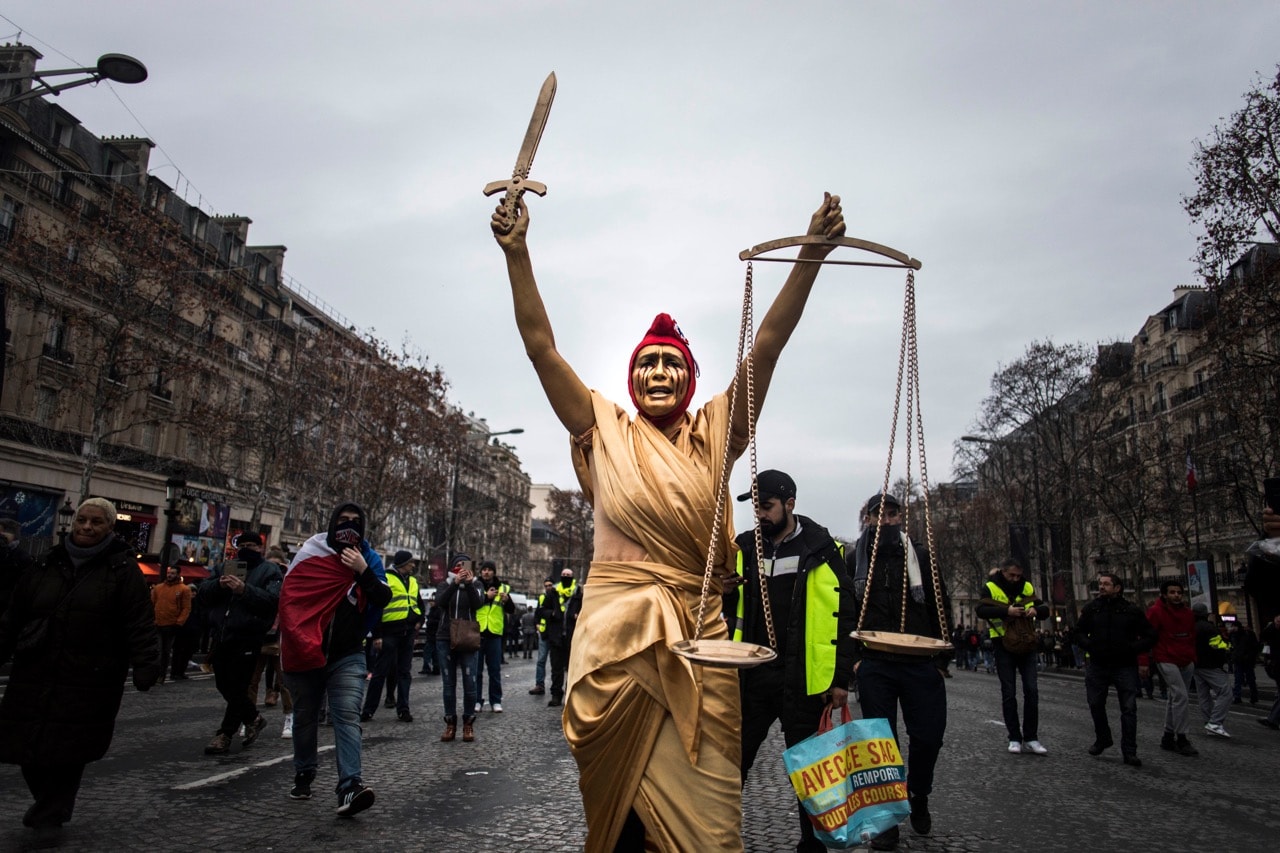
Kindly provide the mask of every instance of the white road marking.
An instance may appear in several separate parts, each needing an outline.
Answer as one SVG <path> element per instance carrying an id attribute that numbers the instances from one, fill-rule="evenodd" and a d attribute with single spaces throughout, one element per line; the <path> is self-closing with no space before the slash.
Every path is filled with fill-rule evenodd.
<path id="1" fill-rule="evenodd" d="M 276 758 L 215 775 L 207 778 L 175 786 L 171 790 L 180 791 L 191 790 L 223 782 L 245 774 L 254 770 L 268 767 L 288 761 L 292 761 L 293 755 L 284 755 Z M 327 745 L 319 748 L 316 753 L 321 753 L 335 749 L 335 745 Z"/>

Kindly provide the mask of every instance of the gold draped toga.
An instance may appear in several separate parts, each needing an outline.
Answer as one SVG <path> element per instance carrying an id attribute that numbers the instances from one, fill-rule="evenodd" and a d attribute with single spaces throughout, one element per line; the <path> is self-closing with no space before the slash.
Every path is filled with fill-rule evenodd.
<path id="1" fill-rule="evenodd" d="M 736 671 L 698 666 L 671 652 L 668 645 L 693 636 L 729 425 L 728 399 L 721 393 L 684 424 L 673 442 L 644 418 L 635 419 L 593 390 L 595 423 L 589 455 L 575 447 L 574 465 L 584 492 L 619 531 L 642 547 L 651 561 L 592 563 L 572 644 L 564 722 L 565 734 L 580 771 L 580 786 L 587 822 L 586 851 L 612 851 L 631 808 L 646 825 L 646 849 L 664 851 L 741 851 L 740 706 Z M 705 613 L 704 638 L 727 639 L 718 580 L 713 578 Z M 728 506 L 716 554 L 721 572 L 734 545 Z"/>

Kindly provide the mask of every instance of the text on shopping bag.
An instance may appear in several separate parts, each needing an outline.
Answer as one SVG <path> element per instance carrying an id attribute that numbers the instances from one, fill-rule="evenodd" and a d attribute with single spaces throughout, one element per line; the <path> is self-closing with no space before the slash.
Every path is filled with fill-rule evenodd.
<path id="1" fill-rule="evenodd" d="M 799 768 L 789 774 L 793 787 L 804 800 L 840 784 L 848 777 L 856 793 L 860 788 L 902 781 L 902 759 L 896 743 L 893 739 L 879 738 L 848 742 L 841 750 L 807 766 Z"/>

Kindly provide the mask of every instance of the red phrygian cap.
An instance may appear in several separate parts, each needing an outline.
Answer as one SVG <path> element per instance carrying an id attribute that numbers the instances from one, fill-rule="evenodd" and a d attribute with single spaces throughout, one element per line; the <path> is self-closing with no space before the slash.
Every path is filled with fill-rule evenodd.
<path id="1" fill-rule="evenodd" d="M 696 387 L 696 379 L 699 373 L 697 362 L 692 356 L 687 339 L 670 314 L 660 313 L 654 319 L 648 331 L 633 351 L 628 366 L 627 386 L 633 403 L 637 408 L 639 414 L 661 429 L 671 425 L 684 415 L 693 397 Z M 689 366 L 689 381 L 686 394 L 674 410 L 667 415 L 660 418 L 651 418 L 641 410 L 635 392 L 631 377 L 637 355 L 644 347 L 657 344 L 669 345 L 679 349 Z"/>

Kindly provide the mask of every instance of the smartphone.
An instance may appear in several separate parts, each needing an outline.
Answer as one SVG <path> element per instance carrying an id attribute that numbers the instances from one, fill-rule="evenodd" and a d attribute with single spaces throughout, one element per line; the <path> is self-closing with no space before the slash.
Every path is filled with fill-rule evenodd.
<path id="1" fill-rule="evenodd" d="M 1265 478 L 1263 482 L 1265 503 L 1271 508 L 1273 512 L 1280 513 L 1280 477 Z"/>
<path id="2" fill-rule="evenodd" d="M 465 560 L 458 564 L 456 567 L 459 571 L 464 570 L 469 572 L 473 572 L 473 560 Z"/>
<path id="3" fill-rule="evenodd" d="M 224 574 L 237 577 L 243 581 L 247 576 L 248 569 L 246 561 L 238 559 L 231 559 L 224 562 Z"/>

